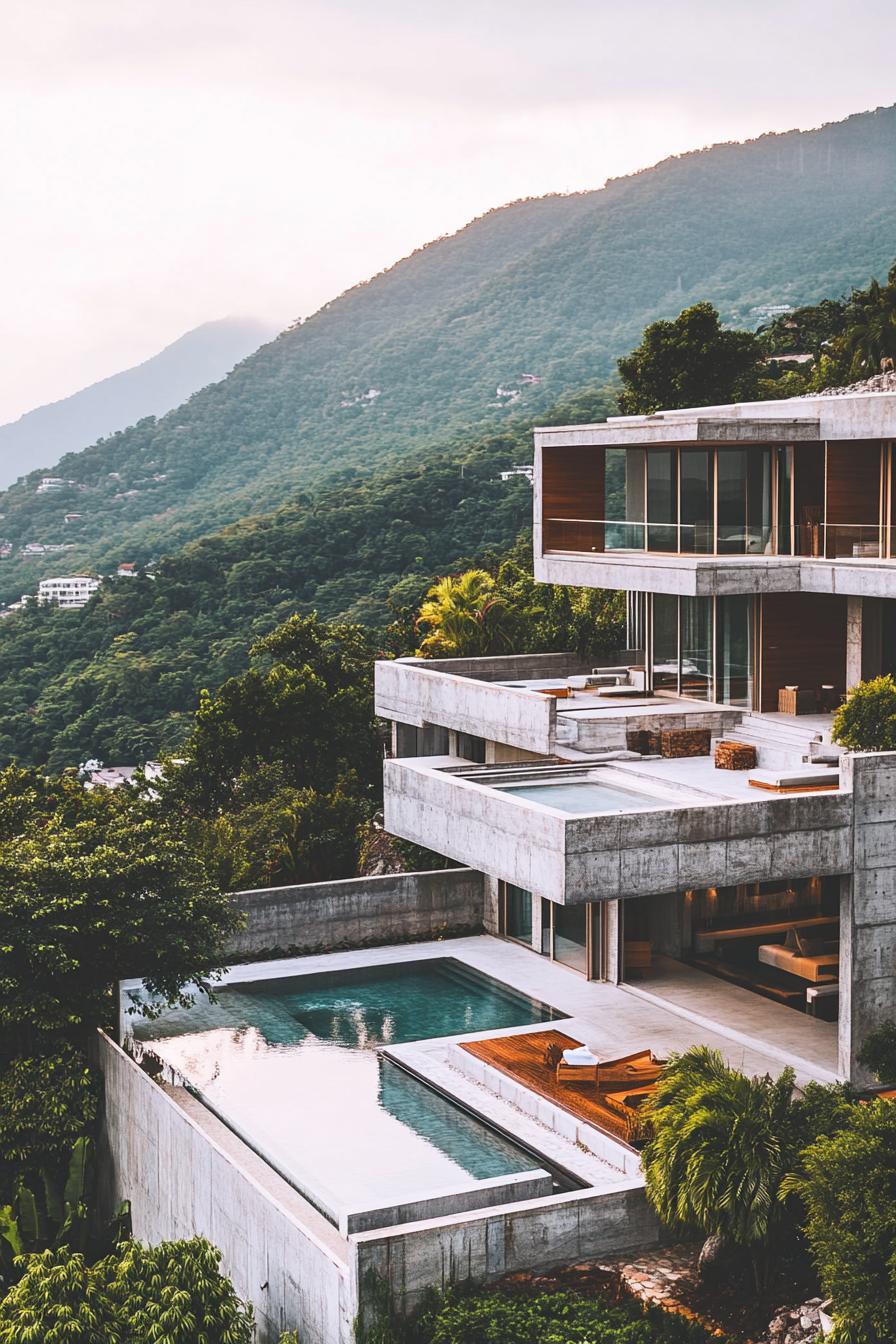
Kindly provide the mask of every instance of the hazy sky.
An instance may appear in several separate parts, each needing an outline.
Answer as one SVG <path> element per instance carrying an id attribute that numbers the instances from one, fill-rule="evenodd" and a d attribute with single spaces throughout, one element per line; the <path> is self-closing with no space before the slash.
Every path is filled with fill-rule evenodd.
<path id="1" fill-rule="evenodd" d="M 588 188 L 686 149 L 775 129 L 806 128 L 896 100 L 891 7 L 880 0 L 658 0 L 194 0 L 0 0 L 0 179 L 3 243 L 0 253 L 0 422 L 138 361 L 203 320 L 237 312 L 292 319 L 490 207 L 522 196 Z"/>

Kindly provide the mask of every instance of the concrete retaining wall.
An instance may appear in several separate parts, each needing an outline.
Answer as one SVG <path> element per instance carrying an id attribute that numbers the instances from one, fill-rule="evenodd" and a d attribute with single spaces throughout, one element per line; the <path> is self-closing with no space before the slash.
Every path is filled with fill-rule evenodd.
<path id="1" fill-rule="evenodd" d="M 659 1227 L 647 1204 L 641 1182 L 621 1184 L 618 1190 L 596 1194 L 577 1192 L 517 1205 L 477 1217 L 461 1216 L 443 1219 L 432 1225 L 417 1224 L 404 1233 L 401 1229 L 361 1234 L 353 1239 L 357 1255 L 356 1271 L 362 1297 L 366 1297 L 373 1282 L 386 1287 L 394 1304 L 407 1313 L 419 1306 L 429 1288 L 470 1281 L 484 1284 L 515 1272 L 544 1271 L 599 1257 L 645 1248 L 659 1241 Z"/>
<path id="2" fill-rule="evenodd" d="M 482 925 L 484 910 L 484 875 L 464 867 L 233 893 L 232 900 L 247 917 L 246 927 L 231 938 L 229 950 L 234 956 L 247 958 L 277 950 L 304 953 L 429 938 L 447 933 L 470 933 Z"/>
<path id="3" fill-rule="evenodd" d="M 202 1234 L 222 1251 L 222 1266 L 242 1299 L 252 1301 L 258 1321 L 258 1344 L 275 1344 L 284 1329 L 297 1328 L 303 1344 L 350 1344 L 355 1307 L 349 1247 L 334 1228 L 185 1092 L 167 1093 L 105 1036 L 97 1035 L 93 1056 L 105 1079 L 105 1123 L 100 1147 L 102 1179 L 101 1205 L 107 1213 L 125 1198 L 131 1200 L 134 1236 L 150 1243 Z"/>
<path id="4" fill-rule="evenodd" d="M 441 1217 L 448 1213 L 457 1214 L 505 1204 L 544 1197 L 552 1194 L 553 1182 L 549 1173 L 533 1166 L 531 1171 L 481 1181 L 466 1190 L 447 1191 L 388 1208 L 369 1209 L 345 1215 L 345 1232 L 356 1233 Z"/>

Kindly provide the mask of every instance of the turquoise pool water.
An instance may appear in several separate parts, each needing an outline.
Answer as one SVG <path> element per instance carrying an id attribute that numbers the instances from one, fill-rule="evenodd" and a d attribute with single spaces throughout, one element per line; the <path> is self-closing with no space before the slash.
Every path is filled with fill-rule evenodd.
<path id="1" fill-rule="evenodd" d="M 536 1168 L 535 1159 L 376 1053 L 380 1045 L 542 1022 L 557 1016 L 551 1008 L 516 993 L 446 957 L 406 964 L 236 984 L 218 991 L 218 1002 L 169 1011 L 154 1020 L 134 1019 L 132 1034 L 177 1070 L 217 1115 L 335 1222 L 340 1212 L 396 1204 L 445 1189 L 467 1187 L 476 1181 Z"/>
<path id="2" fill-rule="evenodd" d="M 613 811 L 627 811 L 659 808 L 664 805 L 662 800 L 634 789 L 629 789 L 591 780 L 582 780 L 571 782 L 495 785 L 500 791 L 573 814 L 588 814 Z"/>

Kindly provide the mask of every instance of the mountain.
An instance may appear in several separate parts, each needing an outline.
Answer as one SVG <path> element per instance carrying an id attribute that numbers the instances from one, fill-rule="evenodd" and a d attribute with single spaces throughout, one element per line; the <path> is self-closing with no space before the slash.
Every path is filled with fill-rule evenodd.
<path id="1" fill-rule="evenodd" d="M 102 437 L 123 429 L 148 416 L 162 416 L 201 388 L 222 378 L 239 362 L 276 334 L 276 325 L 255 319 L 230 317 L 200 325 L 137 366 L 118 373 L 57 402 L 32 410 L 12 423 L 0 426 L 0 490 L 25 474 L 39 468 L 50 469 L 64 454 L 75 452 Z"/>
<path id="2" fill-rule="evenodd" d="M 120 560 L 143 562 L 220 527 L 402 461 L 413 462 L 434 446 L 499 429 L 520 412 L 532 419 L 569 390 L 611 374 L 616 357 L 636 342 L 645 324 L 703 298 L 715 302 L 727 321 L 759 323 L 763 305 L 802 304 L 841 293 L 889 270 L 896 239 L 896 107 L 860 114 L 813 131 L 765 135 L 748 143 L 719 145 L 675 158 L 586 194 L 523 201 L 491 212 L 449 238 L 438 239 L 382 274 L 340 296 L 238 365 L 229 376 L 158 420 L 150 419 L 60 462 L 53 473 L 73 483 L 62 490 L 38 494 L 34 475 L 0 497 L 0 535 L 9 539 L 12 554 L 0 563 L 0 600 L 28 591 L 42 575 L 88 565 L 105 571 Z M 20 548 L 27 542 L 67 543 L 67 552 L 25 559 Z"/>

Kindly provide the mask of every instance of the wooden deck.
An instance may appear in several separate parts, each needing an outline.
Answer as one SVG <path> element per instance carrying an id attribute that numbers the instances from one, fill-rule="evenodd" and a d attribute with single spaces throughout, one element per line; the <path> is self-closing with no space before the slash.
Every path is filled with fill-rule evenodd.
<path id="1" fill-rule="evenodd" d="M 460 1048 L 523 1085 L 533 1092 L 628 1146 L 625 1122 L 603 1101 L 594 1082 L 578 1083 L 557 1083 L 553 1069 L 545 1065 L 543 1057 L 548 1044 L 556 1044 L 561 1050 L 579 1046 L 583 1043 L 555 1030 L 546 1030 L 533 1033 L 494 1038 L 460 1044 Z"/>

